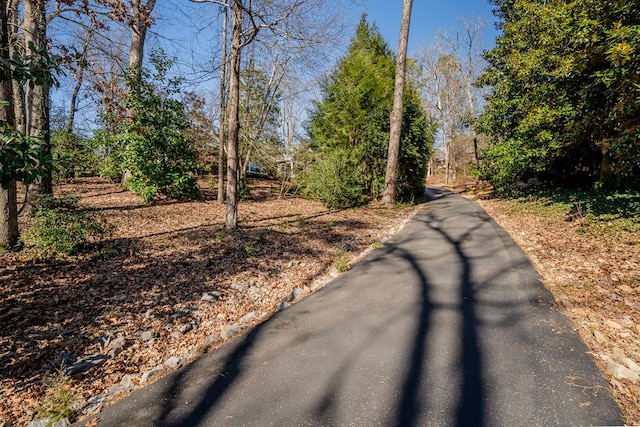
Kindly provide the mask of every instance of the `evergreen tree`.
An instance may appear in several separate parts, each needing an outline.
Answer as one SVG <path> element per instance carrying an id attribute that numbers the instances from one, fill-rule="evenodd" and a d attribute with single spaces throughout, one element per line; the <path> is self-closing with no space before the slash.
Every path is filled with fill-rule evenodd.
<path id="1" fill-rule="evenodd" d="M 337 150 L 346 151 L 359 167 L 355 169 L 362 179 L 365 199 L 378 199 L 384 186 L 390 129 L 390 116 L 393 104 L 395 65 L 393 54 L 375 25 L 368 24 L 363 14 L 346 55 L 339 62 L 322 86 L 322 100 L 316 103 L 311 113 L 308 128 L 313 148 L 321 153 L 330 153 Z M 402 200 L 423 192 L 427 163 L 433 142 L 433 125 L 422 110 L 419 94 L 410 80 L 406 85 L 404 97 L 402 138 L 398 172 L 397 193 Z"/>
<path id="2" fill-rule="evenodd" d="M 638 142 L 640 135 L 637 113 L 640 102 L 640 26 L 640 5 L 636 2 L 593 0 L 576 1 L 494 0 L 503 33 L 497 40 L 496 47 L 486 54 L 490 67 L 479 82 L 492 87 L 485 114 L 481 118 L 482 128 L 494 137 L 495 143 L 485 154 L 483 175 L 492 180 L 498 190 L 509 191 L 517 179 L 526 179 L 535 175 L 560 183 L 592 183 L 598 179 L 621 181 L 625 179 L 637 179 L 639 175 L 640 157 Z"/>

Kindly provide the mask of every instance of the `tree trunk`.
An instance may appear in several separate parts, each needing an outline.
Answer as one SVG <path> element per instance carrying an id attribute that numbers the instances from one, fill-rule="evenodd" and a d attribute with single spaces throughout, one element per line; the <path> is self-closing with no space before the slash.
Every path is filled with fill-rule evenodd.
<path id="1" fill-rule="evenodd" d="M 226 96 L 227 64 L 227 25 L 228 17 L 227 6 L 223 5 L 223 12 L 222 45 L 221 64 L 220 87 L 220 116 L 219 120 L 220 126 L 219 132 L 218 169 L 218 188 L 217 201 L 220 205 L 224 204 L 224 170 L 225 148 L 225 124 L 227 111 L 226 106 L 227 101 Z"/>
<path id="2" fill-rule="evenodd" d="M 25 91 L 26 109 L 26 132 L 29 136 L 41 138 L 45 155 L 50 155 L 51 151 L 49 110 L 49 85 L 37 85 L 32 88 L 28 85 Z M 36 48 L 43 50 L 47 48 L 46 29 L 46 18 L 45 3 L 38 0 L 24 0 L 24 34 L 26 54 L 32 54 L 29 49 L 29 43 L 33 43 Z M 44 176 L 38 178 L 30 184 L 27 193 L 27 202 L 32 206 L 40 194 L 53 194 L 52 184 L 51 167 L 47 164 Z"/>
<path id="3" fill-rule="evenodd" d="M 141 68 L 143 63 L 144 47 L 147 31 L 150 24 L 150 16 L 155 4 L 156 0 L 148 0 L 146 4 L 141 4 L 140 0 L 131 0 L 131 31 L 132 29 L 131 41 L 129 53 L 129 68 L 133 69 L 136 67 Z"/>
<path id="4" fill-rule="evenodd" d="M 15 180 L 11 180 L 7 188 L 0 187 L 0 250 L 9 248 L 15 245 L 18 241 L 19 237 L 19 233 L 17 217 L 17 197 L 16 184 Z"/>
<path id="5" fill-rule="evenodd" d="M 237 227 L 238 193 L 238 163 L 239 119 L 240 66 L 241 60 L 243 11 L 241 0 L 233 0 L 232 11 L 234 20 L 231 50 L 231 66 L 229 100 L 229 113 L 227 167 L 226 217 L 225 224 L 227 229 L 234 229 Z"/>
<path id="6" fill-rule="evenodd" d="M 155 4 L 155 0 L 148 0 L 146 4 L 142 4 L 140 0 L 131 0 L 131 19 L 130 23 L 131 29 L 131 39 L 129 53 L 129 71 L 135 74 L 134 82 L 134 86 L 129 88 L 130 93 L 137 94 L 140 88 L 136 86 L 140 81 L 143 63 L 145 41 L 148 27 L 150 24 L 150 16 Z M 125 170 L 120 184 L 124 186 L 131 177 L 131 170 Z M 137 113 L 134 108 L 127 109 L 127 119 L 133 121 Z"/>
<path id="7" fill-rule="evenodd" d="M 19 238 L 19 233 L 17 216 L 16 184 L 15 180 L 11 180 L 5 185 L 0 187 L 0 249 L 6 249 L 16 244 Z M 0 99 L 9 101 L 8 105 L 0 105 L 0 120 L 9 124 L 13 124 L 14 120 L 14 114 L 12 102 L 12 83 L 10 70 L 3 65 L 0 69 Z M 0 8 L 0 57 L 3 61 L 9 59 L 9 43 L 7 11 L 4 4 Z"/>
<path id="8" fill-rule="evenodd" d="M 390 131 L 390 139 L 388 153 L 385 183 L 383 191 L 383 203 L 387 206 L 394 206 L 396 201 L 396 178 L 398 166 L 398 160 L 400 148 L 401 132 L 403 117 L 403 103 L 406 63 L 406 57 L 409 34 L 412 0 L 404 0 L 399 41 L 398 54 L 396 62 L 396 69 L 394 93 L 393 108 L 391 116 Z"/>
<path id="9" fill-rule="evenodd" d="M 15 53 L 22 55 L 24 49 L 24 45 L 21 39 L 18 35 L 19 19 L 18 5 L 21 0 L 10 0 L 8 4 L 7 12 L 9 51 L 9 57 L 13 57 Z M 24 88 L 18 80 L 12 80 L 13 89 L 14 123 L 16 130 L 26 133 L 25 104 L 25 97 Z"/>

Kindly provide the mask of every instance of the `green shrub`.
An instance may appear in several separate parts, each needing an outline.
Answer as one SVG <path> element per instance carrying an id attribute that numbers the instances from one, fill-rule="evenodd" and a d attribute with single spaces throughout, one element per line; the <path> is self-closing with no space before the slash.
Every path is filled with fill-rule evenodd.
<path id="1" fill-rule="evenodd" d="M 73 413 L 73 407 L 76 403 L 78 396 L 71 388 L 69 378 L 60 372 L 55 377 L 51 378 L 46 382 L 47 388 L 46 395 L 44 396 L 38 409 L 38 417 L 48 419 L 54 422 L 70 417 Z"/>
<path id="2" fill-rule="evenodd" d="M 78 207 L 79 198 L 75 197 L 56 198 L 47 195 L 39 197 L 33 212 L 33 223 L 25 236 L 32 241 L 31 245 L 39 255 L 49 257 L 60 257 L 77 254 L 88 249 L 92 244 L 108 237 L 111 233 L 113 228 L 107 224 L 105 219 L 95 209 Z"/>
<path id="3" fill-rule="evenodd" d="M 158 193 L 174 199 L 191 199 L 197 197 L 199 193 L 196 181 L 192 175 L 198 172 L 196 143 L 188 136 L 186 131 L 190 126 L 184 103 L 179 100 L 181 79 L 170 79 L 167 74 L 174 62 L 160 50 L 150 54 L 150 61 L 154 68 L 155 73 L 148 69 L 130 70 L 125 76 L 126 85 L 130 90 L 130 95 L 125 101 L 125 106 L 136 111 L 134 120 L 125 126 L 118 137 L 125 148 L 125 168 L 131 175 L 129 188 L 140 193 L 145 202 L 153 201 Z"/>
<path id="4" fill-rule="evenodd" d="M 125 163 L 125 151 L 123 141 L 116 136 L 105 131 L 96 131 L 94 135 L 92 144 L 97 148 L 99 160 L 99 165 L 98 169 L 99 175 L 114 182 L 121 182 L 123 176 L 126 168 Z"/>
<path id="5" fill-rule="evenodd" d="M 349 261 L 347 257 L 346 252 L 343 250 L 339 250 L 336 254 L 334 260 L 334 264 L 337 271 L 341 273 L 348 271 L 350 268 Z"/>
<path id="6" fill-rule="evenodd" d="M 354 160 L 349 150 L 335 150 L 314 163 L 304 177 L 302 182 L 305 194 L 324 203 L 329 209 L 344 209 L 365 205 L 368 201 L 366 195 L 365 184 L 361 168 Z"/>
<path id="7" fill-rule="evenodd" d="M 52 172 L 54 178 L 57 182 L 66 179 L 97 175 L 99 168 L 99 161 L 90 141 L 68 132 L 56 132 L 52 137 L 52 154 L 55 161 Z"/>

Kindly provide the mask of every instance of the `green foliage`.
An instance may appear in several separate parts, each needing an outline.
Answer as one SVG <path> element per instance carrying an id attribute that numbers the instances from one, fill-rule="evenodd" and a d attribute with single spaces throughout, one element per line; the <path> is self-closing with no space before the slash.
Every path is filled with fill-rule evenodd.
<path id="1" fill-rule="evenodd" d="M 250 258 L 254 257 L 258 254 L 260 249 L 259 246 L 251 244 L 244 247 L 244 253 L 246 258 Z"/>
<path id="2" fill-rule="evenodd" d="M 26 238 L 32 242 L 30 245 L 39 255 L 49 257 L 61 257 L 77 254 L 87 249 L 92 245 L 108 237 L 111 233 L 112 229 L 98 211 L 90 208 L 81 208 L 78 204 L 79 198 L 68 197 L 64 198 L 55 198 L 49 195 L 43 195 L 38 198 L 33 215 L 33 223 L 26 233 Z"/>
<path id="3" fill-rule="evenodd" d="M 239 111 L 241 123 L 239 137 L 240 143 L 239 147 L 241 159 L 246 157 L 247 152 L 251 150 L 251 158 L 268 167 L 274 164 L 274 159 L 278 157 L 279 151 L 282 147 L 281 130 L 281 117 L 280 104 L 282 97 L 275 82 L 263 69 L 256 67 L 255 63 L 251 62 L 248 68 L 241 70 L 240 91 L 240 104 Z"/>
<path id="4" fill-rule="evenodd" d="M 251 192 L 250 188 L 248 184 L 248 179 L 246 176 L 242 176 L 238 183 L 238 199 L 240 200 L 244 200 L 250 197 Z"/>
<path id="5" fill-rule="evenodd" d="M 29 54 L 25 55 L 15 52 L 11 58 L 0 60 L 4 68 L 11 70 L 11 79 L 18 81 L 22 85 L 28 84 L 32 88 L 36 86 L 43 86 L 58 87 L 59 83 L 56 76 L 63 74 L 60 64 L 62 63 L 62 57 L 52 54 L 45 49 L 41 49 L 36 47 L 32 41 L 28 43 Z"/>
<path id="6" fill-rule="evenodd" d="M 327 153 L 313 164 L 301 182 L 305 188 L 304 194 L 322 202 L 330 209 L 345 209 L 365 205 L 368 201 L 364 191 L 365 185 L 361 165 L 354 158 L 352 151 L 344 149 L 338 149 Z"/>
<path id="7" fill-rule="evenodd" d="M 17 131 L 11 124 L 0 121 L 0 185 L 4 188 L 8 188 L 9 183 L 13 180 L 19 181 L 29 184 L 34 181 L 37 177 L 45 175 L 45 166 L 53 163 L 53 159 L 46 152 L 43 140 L 39 138 L 30 137 L 21 132 Z"/>
<path id="8" fill-rule="evenodd" d="M 527 215 L 531 214 L 549 220 L 559 220 L 576 222 L 581 226 L 576 229 L 577 232 L 618 237 L 623 233 L 640 233 L 640 192 L 614 192 L 598 190 L 582 190 L 556 189 L 551 191 L 535 192 L 519 198 L 510 202 L 513 212 L 522 215 Z"/>
<path id="9" fill-rule="evenodd" d="M 94 133 L 93 139 L 91 145 L 95 146 L 98 152 L 99 164 L 98 171 L 100 175 L 114 182 L 121 182 L 126 169 L 126 153 L 123 141 L 118 134 L 114 135 L 102 130 Z"/>
<path id="10" fill-rule="evenodd" d="M 148 70 L 130 70 L 125 78 L 130 94 L 125 103 L 126 107 L 135 112 L 133 122 L 125 126 L 124 132 L 119 136 L 122 146 L 125 147 L 124 162 L 126 169 L 132 173 L 128 184 L 129 188 L 140 193 L 145 202 L 151 202 L 160 194 L 173 199 L 192 199 L 199 194 L 195 178 L 190 175 L 197 171 L 197 153 L 194 142 L 187 137 L 185 131 L 190 126 L 183 103 L 174 97 L 180 93 L 180 79 L 168 79 L 167 74 L 173 63 L 162 51 L 152 53 L 150 60 L 156 70 L 154 75 Z"/>
<path id="11" fill-rule="evenodd" d="M 64 179 L 88 176 L 95 176 L 99 170 L 99 159 L 91 144 L 92 140 L 87 140 L 72 133 L 60 131 L 55 133 L 52 137 L 52 156 L 54 160 L 54 166 L 52 172 L 55 180 L 59 181 Z"/>
<path id="12" fill-rule="evenodd" d="M 322 85 L 323 99 L 315 104 L 310 114 L 308 129 L 314 150 L 322 152 L 341 150 L 348 152 L 354 163 L 359 164 L 362 183 L 360 199 L 374 199 L 379 197 L 384 186 L 390 127 L 390 115 L 392 108 L 395 71 L 395 63 L 392 53 L 375 26 L 370 26 L 363 15 L 346 56 L 338 63 L 334 71 Z M 405 90 L 403 124 L 397 183 L 398 198 L 410 198 L 413 194 L 423 192 L 428 160 L 433 142 L 434 126 L 422 110 L 420 97 L 410 80 Z"/>
<path id="13" fill-rule="evenodd" d="M 27 184 L 31 183 L 38 177 L 44 175 L 46 166 L 52 164 L 52 158 L 48 154 L 44 143 L 42 139 L 27 136 L 15 129 L 14 124 L 4 121 L 0 121 L 0 185 L 6 189 L 12 180 L 21 181 Z M 0 79 L 5 80 L 9 79 L 16 80 L 23 85 L 27 84 L 31 87 L 46 85 L 47 86 L 59 86 L 56 75 L 63 74 L 60 67 L 61 59 L 58 55 L 52 55 L 45 49 L 38 49 L 31 41 L 28 46 L 30 52 L 29 56 L 16 53 L 10 58 L 0 60 L 3 69 L 0 73 Z M 0 100 L 1 105 L 11 107 L 9 100 Z"/>
<path id="14" fill-rule="evenodd" d="M 345 251 L 343 250 L 339 250 L 336 254 L 334 258 L 334 264 L 337 271 L 341 273 L 348 271 L 350 268 L 349 261 Z"/>
<path id="15" fill-rule="evenodd" d="M 557 183 L 589 184 L 599 179 L 609 183 L 622 184 L 640 180 L 640 147 L 637 142 L 640 135 L 637 118 L 640 101 L 640 29 L 637 24 L 640 13 L 640 4 L 636 2 L 597 0 L 546 2 L 534 0 L 492 0 L 502 21 L 502 35 L 498 37 L 496 47 L 485 55 L 490 66 L 479 82 L 492 87 L 485 113 L 480 120 L 482 130 L 492 135 L 496 142 L 487 153 L 491 163 L 480 174 L 502 187 L 524 176 L 535 174 Z M 515 158 L 518 163 L 516 167 L 509 165 Z M 528 165 L 522 163 L 523 158 L 532 162 Z M 516 147 L 523 153 L 513 152 Z"/>
<path id="16" fill-rule="evenodd" d="M 47 390 L 45 395 L 38 410 L 38 417 L 44 419 L 49 419 L 55 422 L 71 416 L 74 412 L 73 407 L 79 396 L 71 390 L 70 379 L 61 372 L 58 375 L 50 379 L 47 384 Z"/>

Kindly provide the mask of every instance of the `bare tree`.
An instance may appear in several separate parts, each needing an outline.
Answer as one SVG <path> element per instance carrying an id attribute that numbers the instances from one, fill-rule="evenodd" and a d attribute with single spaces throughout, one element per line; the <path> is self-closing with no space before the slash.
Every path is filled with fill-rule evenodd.
<path id="1" fill-rule="evenodd" d="M 484 19 L 469 18 L 458 19 L 459 27 L 438 33 L 436 42 L 419 50 L 417 58 L 424 71 L 423 90 L 427 104 L 437 118 L 445 164 L 445 182 L 449 183 L 456 173 L 457 159 L 473 147 L 466 147 L 470 142 L 479 140 L 475 132 L 474 123 L 482 103 L 482 89 L 476 88 L 474 84 L 483 67 L 482 51 L 480 42 L 485 23 Z"/>
<path id="2" fill-rule="evenodd" d="M 393 106 L 390 124 L 390 139 L 388 151 L 385 185 L 383 191 L 383 203 L 387 206 L 391 206 L 395 205 L 396 197 L 396 178 L 398 166 L 398 158 L 399 154 L 403 113 L 403 103 L 406 63 L 406 58 L 411 16 L 412 0 L 404 0 L 398 50 L 397 56 Z"/>
<path id="3" fill-rule="evenodd" d="M 241 55 L 244 48 L 253 42 L 262 30 L 268 29 L 272 34 L 289 37 L 292 32 L 287 25 L 287 19 L 293 15 L 296 10 L 304 6 L 310 0 L 295 0 L 264 2 L 254 5 L 251 1 L 241 0 L 233 0 L 230 5 L 226 1 L 218 0 L 193 0 L 197 2 L 209 2 L 230 8 L 233 23 L 230 56 L 230 74 L 228 106 L 227 111 L 228 117 L 227 167 L 226 215 L 225 224 L 228 229 L 233 229 L 237 227 L 239 161 L 238 154 L 240 123 L 239 118 Z"/>
<path id="4" fill-rule="evenodd" d="M 76 83 L 72 92 L 70 102 L 69 115 L 66 128 L 68 133 L 72 133 L 74 128 L 75 114 L 77 110 L 78 97 L 82 86 L 84 82 L 84 78 L 85 72 L 89 64 L 88 58 L 91 40 L 95 32 L 96 28 L 92 25 L 84 34 L 84 39 L 81 51 L 77 60 L 77 69 L 74 70 L 74 75 L 76 79 Z"/>
<path id="5" fill-rule="evenodd" d="M 473 124 L 473 120 L 478 114 L 479 101 L 482 97 L 482 91 L 474 85 L 486 63 L 482 57 L 481 37 L 486 25 L 486 19 L 473 17 L 467 18 L 459 18 L 455 21 L 460 25 L 455 29 L 439 33 L 438 37 L 443 41 L 447 49 L 457 60 L 463 89 L 466 95 L 466 103 L 465 120 L 469 125 L 471 132 L 471 136 L 475 138 L 475 127 Z"/>
<path id="6" fill-rule="evenodd" d="M 222 7 L 223 20 L 222 29 L 222 41 L 221 62 L 220 83 L 219 81 L 220 91 L 219 90 L 220 104 L 219 131 L 218 138 L 218 189 L 217 200 L 220 205 L 224 204 L 224 171 L 225 149 L 225 120 L 226 116 L 227 78 L 227 43 L 228 13 L 226 1 Z"/>

